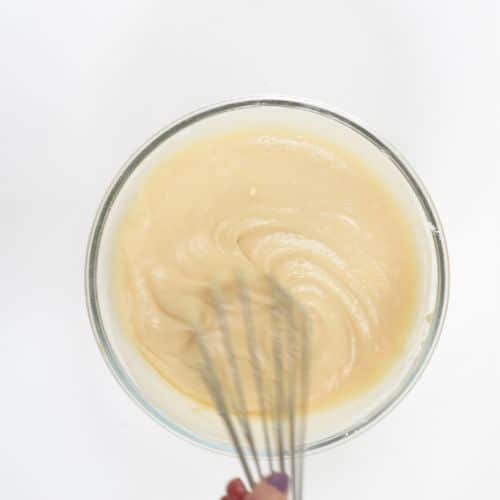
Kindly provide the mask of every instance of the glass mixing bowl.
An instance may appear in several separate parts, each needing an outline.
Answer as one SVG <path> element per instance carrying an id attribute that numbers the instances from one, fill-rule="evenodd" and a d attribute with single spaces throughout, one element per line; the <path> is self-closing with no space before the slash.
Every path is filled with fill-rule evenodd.
<path id="1" fill-rule="evenodd" d="M 390 372 L 370 392 L 355 400 L 338 407 L 309 415 L 307 451 L 319 450 L 344 441 L 370 427 L 396 406 L 412 387 L 427 364 L 435 347 L 444 321 L 448 291 L 448 262 L 443 232 L 435 209 L 422 184 L 408 164 L 395 149 L 363 126 L 342 115 L 315 105 L 285 99 L 247 99 L 222 104 L 198 111 L 169 125 L 144 144 L 126 163 L 111 184 L 99 208 L 91 231 L 85 271 L 87 304 L 91 323 L 100 349 L 111 371 L 123 388 L 135 402 L 160 424 L 193 442 L 213 450 L 233 452 L 222 423 L 214 412 L 183 396 L 166 384 L 146 362 L 122 332 L 113 307 L 110 282 L 110 262 L 116 226 L 145 173 L 163 157 L 194 138 L 215 130 L 228 130 L 241 124 L 265 123 L 290 126 L 321 135 L 350 151 L 376 170 L 399 199 L 411 220 L 420 245 L 419 252 L 423 290 L 419 313 L 404 353 Z"/>

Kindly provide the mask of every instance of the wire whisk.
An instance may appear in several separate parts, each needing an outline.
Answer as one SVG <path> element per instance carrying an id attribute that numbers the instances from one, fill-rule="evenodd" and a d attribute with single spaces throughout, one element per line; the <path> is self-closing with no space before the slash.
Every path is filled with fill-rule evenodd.
<path id="1" fill-rule="evenodd" d="M 213 287 L 207 294 L 208 305 L 213 312 L 213 321 L 205 327 L 198 325 L 194 329 L 202 360 L 200 372 L 214 406 L 225 426 L 251 489 L 263 478 L 275 472 L 287 473 L 289 480 L 289 493 L 294 500 L 302 500 L 303 494 L 304 457 L 306 437 L 306 422 L 308 399 L 310 336 L 308 318 L 303 309 L 276 280 L 267 277 L 257 293 L 240 277 L 222 292 L 220 288 Z"/>

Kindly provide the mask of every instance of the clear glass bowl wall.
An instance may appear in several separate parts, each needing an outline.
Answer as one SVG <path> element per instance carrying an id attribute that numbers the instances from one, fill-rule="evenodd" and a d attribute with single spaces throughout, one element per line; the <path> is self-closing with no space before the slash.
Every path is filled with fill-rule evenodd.
<path id="1" fill-rule="evenodd" d="M 195 138 L 217 130 L 228 130 L 241 125 L 262 124 L 276 124 L 316 133 L 350 151 L 376 170 L 392 189 L 411 219 L 418 238 L 423 288 L 419 313 L 404 354 L 388 375 L 369 393 L 342 406 L 310 415 L 308 423 L 307 451 L 320 450 L 339 443 L 368 428 L 389 412 L 404 396 L 414 384 L 430 359 L 441 330 L 446 310 L 448 290 L 448 263 L 443 231 L 435 209 L 421 182 L 400 154 L 366 128 L 339 114 L 311 104 L 279 99 L 253 99 L 226 103 L 196 112 L 168 126 L 142 146 L 126 163 L 111 184 L 98 210 L 90 236 L 85 273 L 88 311 L 98 345 L 111 371 L 122 387 L 137 404 L 164 427 L 195 443 L 213 450 L 231 453 L 232 449 L 224 427 L 215 413 L 184 397 L 166 384 L 149 366 L 122 332 L 112 304 L 110 277 L 110 262 L 116 227 L 143 177 L 159 160 Z"/>

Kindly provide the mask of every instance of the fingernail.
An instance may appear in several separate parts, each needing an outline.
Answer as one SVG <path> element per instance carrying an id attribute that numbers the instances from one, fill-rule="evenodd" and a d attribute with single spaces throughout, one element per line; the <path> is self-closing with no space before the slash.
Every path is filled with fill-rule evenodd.
<path id="1" fill-rule="evenodd" d="M 288 488 L 288 478 L 286 474 L 282 473 L 274 473 L 266 479 L 267 483 L 269 484 L 278 490 L 283 493 L 286 493 Z"/>

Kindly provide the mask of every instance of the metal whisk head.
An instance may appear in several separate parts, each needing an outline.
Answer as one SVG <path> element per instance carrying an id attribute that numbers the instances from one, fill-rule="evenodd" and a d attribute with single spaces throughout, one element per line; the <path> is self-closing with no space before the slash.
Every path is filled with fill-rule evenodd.
<path id="1" fill-rule="evenodd" d="M 208 332 L 201 326 L 194 327 L 203 362 L 200 367 L 200 372 L 215 408 L 223 421 L 251 489 L 264 477 L 274 472 L 285 472 L 290 480 L 290 494 L 294 500 L 302 499 L 304 466 L 303 459 L 306 435 L 306 422 L 308 395 L 309 347 L 309 326 L 307 317 L 301 306 L 273 278 L 265 278 L 265 284 L 257 294 L 240 278 L 230 285 L 231 297 L 214 287 L 208 294 L 207 299 L 214 313 L 214 321 Z"/>

